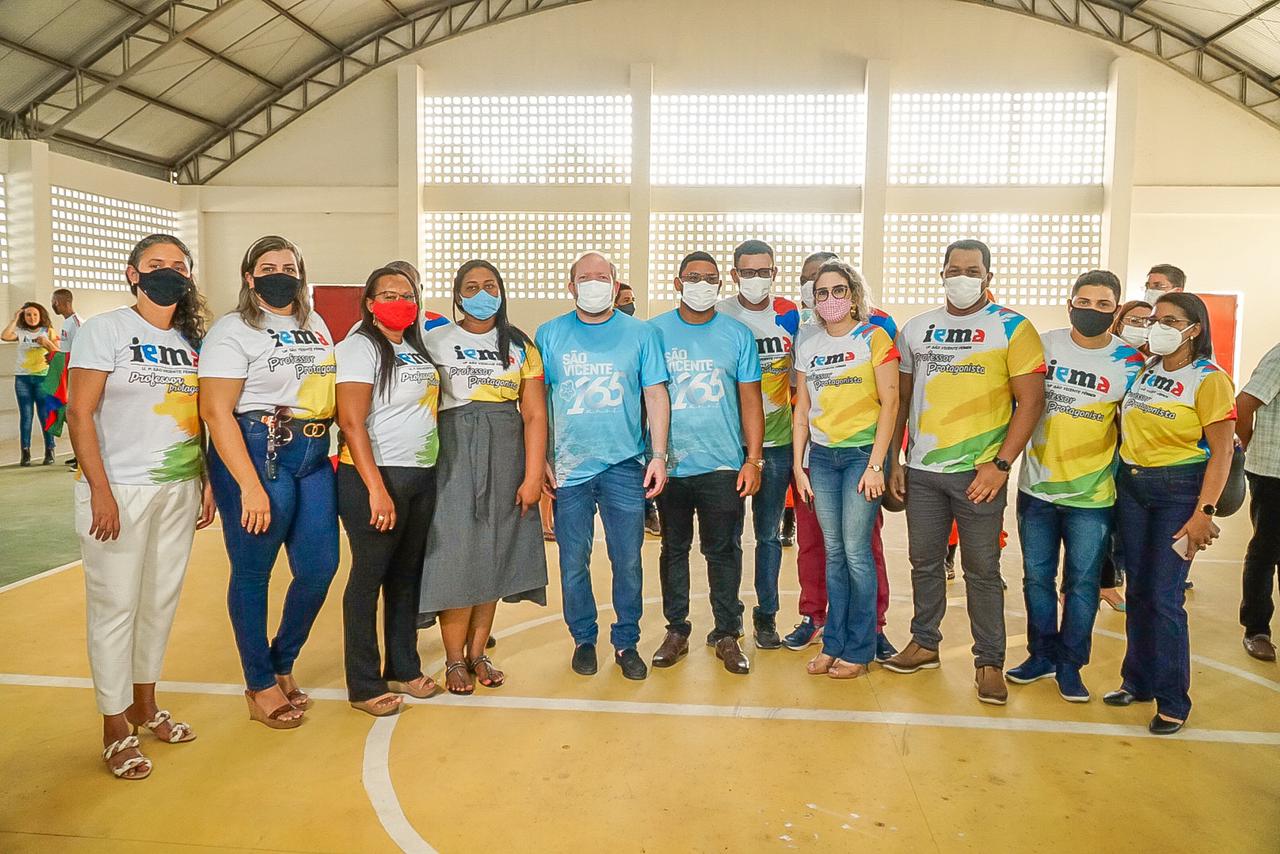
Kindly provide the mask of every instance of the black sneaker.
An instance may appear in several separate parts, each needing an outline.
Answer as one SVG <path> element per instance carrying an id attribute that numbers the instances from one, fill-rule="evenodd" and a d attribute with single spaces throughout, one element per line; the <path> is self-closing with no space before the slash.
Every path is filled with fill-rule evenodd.
<path id="1" fill-rule="evenodd" d="M 779 649 L 782 645 L 782 640 L 777 631 L 775 620 L 771 617 L 756 620 L 754 626 L 754 644 L 759 649 Z"/>
<path id="2" fill-rule="evenodd" d="M 576 646 L 572 659 L 571 666 L 575 673 L 587 676 L 596 674 L 598 667 L 596 648 L 593 643 L 585 643 Z"/>
<path id="3" fill-rule="evenodd" d="M 646 534 L 656 537 L 661 537 L 661 527 L 658 513 L 655 505 L 649 504 L 646 508 L 644 526 Z"/>
<path id="4" fill-rule="evenodd" d="M 785 508 L 784 512 L 780 537 L 780 542 L 783 547 L 790 547 L 794 546 L 796 529 L 794 508 Z"/>
<path id="5" fill-rule="evenodd" d="M 51 449 L 46 449 L 42 464 L 46 466 L 53 464 L 55 460 L 54 457 L 54 451 Z"/>
<path id="6" fill-rule="evenodd" d="M 647 666 L 634 648 L 619 651 L 615 653 L 615 663 L 620 667 L 625 678 L 632 680 L 639 681 L 646 679 L 648 670 Z M 594 664 L 594 647 L 593 649 L 593 666 Z"/>
<path id="7" fill-rule="evenodd" d="M 490 635 L 486 642 L 485 649 L 492 649 L 496 647 L 496 638 L 492 635 Z"/>
<path id="8" fill-rule="evenodd" d="M 77 460 L 75 456 L 72 456 L 65 461 L 66 465 L 74 469 L 78 466 Z"/>
<path id="9" fill-rule="evenodd" d="M 878 633 L 876 637 L 876 644 L 875 659 L 880 662 L 884 662 L 898 654 L 898 650 L 887 638 L 883 633 Z"/>
<path id="10" fill-rule="evenodd" d="M 27 467 L 31 466 L 31 459 L 30 450 L 25 448 L 21 450 L 20 464 L 19 465 L 23 467 Z"/>

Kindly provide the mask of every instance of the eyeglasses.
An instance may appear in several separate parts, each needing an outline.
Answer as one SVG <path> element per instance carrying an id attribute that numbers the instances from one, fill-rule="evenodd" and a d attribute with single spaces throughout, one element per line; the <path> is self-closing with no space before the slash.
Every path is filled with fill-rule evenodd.
<path id="1" fill-rule="evenodd" d="M 742 279 L 767 278 L 772 278 L 776 269 L 772 268 L 764 268 L 750 269 L 736 268 L 739 276 Z"/>
<path id="2" fill-rule="evenodd" d="M 850 296 L 850 290 L 847 285 L 841 284 L 828 288 L 823 288 L 815 290 L 814 296 L 815 302 L 820 302 L 824 301 L 830 297 L 838 299 L 842 299 Z"/>
<path id="3" fill-rule="evenodd" d="M 704 282 L 715 285 L 719 285 L 721 281 L 720 274 L 711 274 L 687 273 L 680 276 L 682 282 L 689 284 Z"/>
<path id="4" fill-rule="evenodd" d="M 409 302 L 416 302 L 415 294 L 409 293 L 406 294 L 393 291 L 384 291 L 375 294 L 374 299 L 379 302 L 388 303 L 400 301 Z"/>
<path id="5" fill-rule="evenodd" d="M 1143 318 L 1126 318 L 1125 324 L 1140 327 L 1151 327 L 1158 324 L 1171 329 L 1184 329 L 1196 323 L 1197 321 L 1169 316 L 1161 318 L 1151 316 Z"/>

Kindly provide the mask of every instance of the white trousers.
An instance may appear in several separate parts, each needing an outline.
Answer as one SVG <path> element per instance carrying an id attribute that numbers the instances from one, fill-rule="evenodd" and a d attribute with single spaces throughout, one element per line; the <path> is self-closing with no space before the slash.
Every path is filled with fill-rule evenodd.
<path id="1" fill-rule="evenodd" d="M 84 481 L 76 482 L 75 518 L 82 551 L 86 589 L 88 653 L 99 710 L 104 715 L 122 714 L 133 702 L 133 685 L 157 682 L 189 558 L 201 500 L 201 487 L 199 479 L 160 485 L 110 485 L 121 515 L 119 538 L 102 543 L 88 534 L 92 521 L 90 490 Z"/>

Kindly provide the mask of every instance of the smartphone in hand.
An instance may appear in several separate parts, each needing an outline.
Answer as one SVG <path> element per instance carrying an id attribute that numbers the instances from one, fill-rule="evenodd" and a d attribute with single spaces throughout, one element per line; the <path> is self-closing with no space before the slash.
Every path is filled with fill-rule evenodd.
<path id="1" fill-rule="evenodd" d="M 1174 541 L 1171 547 L 1180 558 L 1185 560 L 1189 560 L 1194 556 L 1188 552 L 1189 544 L 1189 535 L 1186 534 Z"/>

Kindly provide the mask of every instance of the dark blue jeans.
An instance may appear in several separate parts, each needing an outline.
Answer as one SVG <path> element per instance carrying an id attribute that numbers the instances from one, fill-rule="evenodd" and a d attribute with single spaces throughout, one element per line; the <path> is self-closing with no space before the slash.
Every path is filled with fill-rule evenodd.
<path id="1" fill-rule="evenodd" d="M 611 644 L 619 651 L 637 647 L 640 636 L 639 621 L 642 611 L 642 581 L 641 548 L 644 536 L 644 466 L 639 460 L 633 459 L 617 463 L 585 482 L 555 489 L 554 520 L 559 557 L 565 619 L 575 644 L 596 643 L 598 632 L 598 612 L 590 578 L 590 561 L 594 536 L 594 522 L 597 508 L 603 524 L 608 555 L 612 566 L 612 604 L 617 618 L 611 628 Z"/>
<path id="2" fill-rule="evenodd" d="M 754 559 L 754 582 L 758 602 L 753 609 L 753 621 L 772 621 L 779 609 L 779 578 L 782 555 L 780 532 L 792 467 L 792 446 L 786 446 L 763 448 L 764 466 L 761 473 L 760 488 L 751 499 L 751 511 L 756 545 Z M 741 559 L 741 539 L 744 523 L 740 520 L 737 527 L 735 546 Z"/>
<path id="3" fill-rule="evenodd" d="M 1024 594 L 1027 611 L 1028 650 L 1031 656 L 1057 665 L 1079 669 L 1089 662 L 1091 637 L 1098 607 L 1100 569 L 1109 548 L 1113 508 L 1078 508 L 1055 504 L 1019 491 L 1017 498 L 1017 518 L 1024 563 Z M 1060 555 L 1062 559 L 1062 587 L 1065 598 L 1062 619 L 1059 625 L 1057 578 Z"/>
<path id="4" fill-rule="evenodd" d="M 249 690 L 262 690 L 275 685 L 275 676 L 289 674 L 321 608 L 338 565 L 339 545 L 335 473 L 328 457 L 329 437 L 307 438 L 295 424 L 293 440 L 278 449 L 278 478 L 267 480 L 265 466 L 267 431 L 265 424 L 240 421 L 245 444 L 270 501 L 271 521 L 265 533 L 250 534 L 241 526 L 241 489 L 212 446 L 209 455 L 209 474 L 231 566 L 227 606 Z M 286 551 L 292 576 L 275 639 L 267 641 L 268 591 L 272 569 L 282 545 Z"/>
<path id="5" fill-rule="evenodd" d="M 44 447 L 48 452 L 55 448 L 55 437 L 42 429 L 48 413 L 40 389 L 45 379 L 45 376 L 17 375 L 15 379 L 15 394 L 18 406 L 20 421 L 20 445 L 23 450 L 29 450 L 33 420 L 38 415 L 44 442 Z"/>
<path id="6" fill-rule="evenodd" d="M 822 529 L 826 555 L 826 576 L 828 611 L 823 638 L 822 652 L 850 663 L 869 664 L 875 655 L 877 577 L 870 541 L 882 499 L 868 500 L 856 489 L 869 461 L 871 446 L 834 448 L 813 444 L 810 449 L 810 480 L 814 495 L 815 512 Z"/>
<path id="7" fill-rule="evenodd" d="M 1191 563 L 1173 551 L 1173 536 L 1195 511 L 1206 467 L 1205 463 L 1149 468 L 1121 464 L 1118 474 L 1117 524 L 1126 557 L 1127 592 L 1126 629 L 1128 644 L 1121 672 L 1124 688 L 1143 700 L 1155 698 L 1158 712 L 1185 721 L 1190 711 L 1190 649 L 1184 585 Z"/>

